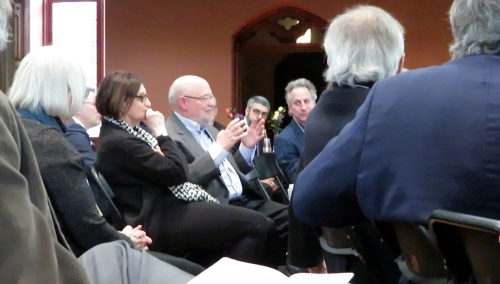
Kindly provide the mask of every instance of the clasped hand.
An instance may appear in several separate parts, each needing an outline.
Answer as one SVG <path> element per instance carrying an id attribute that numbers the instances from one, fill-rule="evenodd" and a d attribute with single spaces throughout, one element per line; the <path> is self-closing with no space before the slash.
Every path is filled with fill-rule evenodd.
<path id="1" fill-rule="evenodd" d="M 148 250 L 148 245 L 152 244 L 152 239 L 145 234 L 147 233 L 142 230 L 142 225 L 138 225 L 137 227 L 133 228 L 131 226 L 127 225 L 121 232 L 127 236 L 131 239 L 134 245 L 134 249 L 139 249 L 137 250 L 143 249 Z"/>

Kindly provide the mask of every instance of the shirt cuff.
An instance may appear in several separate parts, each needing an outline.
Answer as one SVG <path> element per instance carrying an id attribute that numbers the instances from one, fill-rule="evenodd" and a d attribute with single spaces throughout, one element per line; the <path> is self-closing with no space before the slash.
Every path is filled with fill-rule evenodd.
<path id="1" fill-rule="evenodd" d="M 246 147 L 243 143 L 240 143 L 239 149 L 240 153 L 247 163 L 248 165 L 252 166 L 253 164 L 252 162 L 255 154 L 255 150 L 257 145 L 252 148 L 250 148 Z"/>
<path id="2" fill-rule="evenodd" d="M 221 165 L 224 160 L 229 153 L 228 151 L 223 148 L 218 144 L 217 143 L 213 143 L 211 147 L 210 147 L 208 151 L 215 164 L 217 167 Z"/>

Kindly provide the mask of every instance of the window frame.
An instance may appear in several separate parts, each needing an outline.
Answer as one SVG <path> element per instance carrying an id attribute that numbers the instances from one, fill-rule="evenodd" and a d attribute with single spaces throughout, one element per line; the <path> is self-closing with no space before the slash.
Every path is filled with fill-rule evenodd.
<path id="1" fill-rule="evenodd" d="M 104 14 L 105 8 L 105 0 L 43 0 L 43 5 L 42 9 L 43 13 L 43 32 L 42 39 L 43 45 L 52 45 L 53 41 L 52 28 L 52 20 L 53 8 L 52 10 L 53 3 L 72 2 L 97 2 L 97 23 L 96 25 L 97 29 L 96 33 L 97 61 L 97 72 L 96 77 L 97 86 L 99 86 L 102 81 L 104 77 L 105 63 L 105 18 Z"/>

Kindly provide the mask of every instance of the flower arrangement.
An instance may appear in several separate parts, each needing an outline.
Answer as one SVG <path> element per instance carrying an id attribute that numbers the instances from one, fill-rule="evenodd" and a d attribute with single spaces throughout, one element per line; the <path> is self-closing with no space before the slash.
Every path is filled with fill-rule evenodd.
<path id="1" fill-rule="evenodd" d="M 274 134 L 274 136 L 278 135 L 281 130 L 282 132 L 281 123 L 283 122 L 284 114 L 286 111 L 286 109 L 282 106 L 281 106 L 275 111 L 274 111 L 269 121 L 270 127 Z"/>
<path id="2" fill-rule="evenodd" d="M 245 116 L 241 114 L 236 112 L 236 108 L 233 106 L 231 106 L 225 109 L 225 110 L 228 116 L 231 120 L 235 118 L 239 118 L 241 121 L 244 117 Z"/>

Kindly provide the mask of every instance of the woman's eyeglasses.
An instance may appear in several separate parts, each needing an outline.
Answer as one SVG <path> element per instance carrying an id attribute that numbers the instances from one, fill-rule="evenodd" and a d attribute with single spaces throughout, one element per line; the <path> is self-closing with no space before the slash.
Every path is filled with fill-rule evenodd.
<path id="1" fill-rule="evenodd" d="M 140 103 L 144 103 L 145 100 L 148 99 L 148 95 L 147 94 L 145 95 L 136 95 L 135 98 L 137 98 L 142 102 Z"/>

